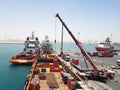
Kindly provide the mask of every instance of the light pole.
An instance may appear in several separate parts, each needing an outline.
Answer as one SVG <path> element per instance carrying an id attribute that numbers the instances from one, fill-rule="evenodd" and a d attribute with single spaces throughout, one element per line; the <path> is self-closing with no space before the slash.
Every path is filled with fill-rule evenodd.
<path id="1" fill-rule="evenodd" d="M 79 42 L 79 38 L 80 32 L 76 33 L 78 34 L 78 40 Z"/>
<path id="2" fill-rule="evenodd" d="M 113 34 L 111 34 L 111 44 L 112 42 L 112 38 Z"/>

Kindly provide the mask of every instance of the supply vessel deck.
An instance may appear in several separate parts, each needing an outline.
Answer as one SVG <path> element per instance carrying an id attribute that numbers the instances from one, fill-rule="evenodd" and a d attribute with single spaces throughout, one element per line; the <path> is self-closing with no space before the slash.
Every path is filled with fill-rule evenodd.
<path id="1" fill-rule="evenodd" d="M 91 90 L 91 88 L 85 84 L 84 85 L 84 81 L 72 71 L 71 71 L 69 67 L 65 65 L 65 63 L 61 61 L 56 58 L 55 54 L 44 54 L 40 55 L 40 56 L 39 60 L 38 60 L 34 63 L 32 68 L 31 70 L 30 77 L 28 77 L 25 87 L 25 90 L 75 90 L 79 89 L 80 90 L 84 89 L 87 90 Z"/>

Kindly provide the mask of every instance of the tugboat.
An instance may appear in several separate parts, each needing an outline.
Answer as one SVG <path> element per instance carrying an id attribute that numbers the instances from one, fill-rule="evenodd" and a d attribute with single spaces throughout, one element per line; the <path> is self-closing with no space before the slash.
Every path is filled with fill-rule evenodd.
<path id="1" fill-rule="evenodd" d="M 114 49 L 113 45 L 112 45 L 109 37 L 107 37 L 105 41 L 106 42 L 103 42 L 99 44 L 95 47 L 97 51 L 106 51 Z"/>
<path id="2" fill-rule="evenodd" d="M 31 37 L 27 37 L 25 43 L 24 41 L 25 46 L 24 50 L 20 53 L 19 53 L 11 58 L 9 61 L 10 63 L 17 64 L 32 64 L 34 61 L 35 63 L 35 61 L 38 57 L 39 56 L 40 46 L 39 42 L 38 37 L 34 37 L 34 33 L 33 31 Z"/>

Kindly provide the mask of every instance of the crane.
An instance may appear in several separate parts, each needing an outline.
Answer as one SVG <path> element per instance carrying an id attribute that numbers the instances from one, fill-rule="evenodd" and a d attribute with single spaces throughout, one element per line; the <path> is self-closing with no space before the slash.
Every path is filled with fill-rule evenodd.
<path id="1" fill-rule="evenodd" d="M 113 78 L 113 73 L 105 70 L 99 70 L 94 61 L 92 57 L 88 54 L 86 50 L 80 41 L 78 41 L 69 29 L 66 25 L 61 18 L 57 12 L 56 16 L 60 21 L 67 31 L 72 38 L 76 44 L 77 46 L 85 57 L 91 65 L 93 67 L 93 71 L 91 72 L 91 76 L 98 77 L 108 77 Z"/>

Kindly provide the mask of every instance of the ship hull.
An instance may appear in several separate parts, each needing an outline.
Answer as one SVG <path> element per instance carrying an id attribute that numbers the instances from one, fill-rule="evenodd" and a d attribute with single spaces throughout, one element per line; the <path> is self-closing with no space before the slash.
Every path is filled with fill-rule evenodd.
<path id="1" fill-rule="evenodd" d="M 96 47 L 96 50 L 99 51 L 104 51 L 111 50 L 111 48 L 103 47 Z"/>
<path id="2" fill-rule="evenodd" d="M 22 60 L 24 59 L 19 59 L 13 60 L 15 59 L 10 59 L 10 61 L 9 62 L 13 64 L 33 64 L 35 60 L 36 59 L 29 60 L 24 60 L 26 59 Z"/>
<path id="3" fill-rule="evenodd" d="M 22 57 L 19 55 L 18 54 L 10 59 L 9 62 L 13 64 L 32 64 L 37 60 L 39 56 L 39 52 L 37 53 L 32 55 L 26 54 L 23 56 Z"/>

